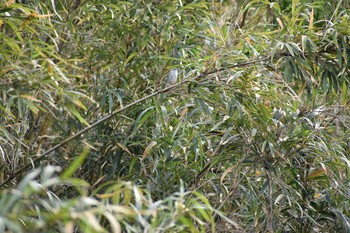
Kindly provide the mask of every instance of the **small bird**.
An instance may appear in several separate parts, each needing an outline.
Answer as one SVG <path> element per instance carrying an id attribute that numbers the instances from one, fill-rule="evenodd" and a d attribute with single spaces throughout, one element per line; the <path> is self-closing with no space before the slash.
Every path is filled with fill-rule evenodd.
<path id="1" fill-rule="evenodd" d="M 178 69 L 171 69 L 166 80 L 166 86 L 170 86 L 175 84 L 177 81 L 178 73 Z"/>

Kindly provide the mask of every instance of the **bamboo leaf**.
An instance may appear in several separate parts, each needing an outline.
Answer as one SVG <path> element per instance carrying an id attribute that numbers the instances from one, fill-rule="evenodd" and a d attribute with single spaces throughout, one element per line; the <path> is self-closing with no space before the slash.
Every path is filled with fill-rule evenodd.
<path id="1" fill-rule="evenodd" d="M 63 173 L 61 176 L 64 180 L 65 179 L 72 177 L 75 172 L 81 167 L 86 158 L 89 154 L 90 153 L 90 149 L 89 148 L 85 148 L 83 151 L 70 165 Z"/>
<path id="2" fill-rule="evenodd" d="M 157 143 L 156 141 L 152 141 L 146 148 L 143 153 L 142 158 L 143 160 L 146 156 L 147 158 L 147 156 L 151 150 Z"/>

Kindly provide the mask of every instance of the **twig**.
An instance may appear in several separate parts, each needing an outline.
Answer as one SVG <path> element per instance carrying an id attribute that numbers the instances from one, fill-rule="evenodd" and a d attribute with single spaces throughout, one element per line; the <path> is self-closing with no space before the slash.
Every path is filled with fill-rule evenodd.
<path id="1" fill-rule="evenodd" d="M 211 169 L 214 163 L 216 155 L 218 154 L 223 144 L 220 142 L 219 144 L 211 155 L 210 157 L 214 157 L 213 159 L 208 161 L 204 166 L 202 169 L 191 182 L 189 185 L 189 187 L 191 187 L 199 180 L 204 176 L 207 171 Z"/>
<path id="2" fill-rule="evenodd" d="M 254 166 L 250 166 L 250 168 L 246 171 L 244 175 L 242 175 L 238 181 L 234 186 L 235 187 L 232 187 L 231 191 L 227 194 L 226 198 L 222 201 L 218 208 L 215 209 L 219 212 L 220 210 L 229 199 L 235 192 L 237 187 L 237 184 L 241 183 L 241 182 L 246 175 L 247 174 L 249 173 Z M 218 215 L 217 211 L 215 214 L 214 212 L 213 218 L 214 218 Z"/>

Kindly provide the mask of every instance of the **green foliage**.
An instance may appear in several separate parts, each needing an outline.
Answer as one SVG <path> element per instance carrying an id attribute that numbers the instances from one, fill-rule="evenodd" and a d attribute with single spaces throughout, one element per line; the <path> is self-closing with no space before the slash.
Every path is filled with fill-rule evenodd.
<path id="1" fill-rule="evenodd" d="M 0 231 L 25 232 L 129 232 L 350 232 L 349 187 L 349 83 L 349 4 L 345 1 L 263 0 L 243 1 L 133 1 L 66 1 L 2 1 L 0 7 L 0 148 L 2 192 L 0 197 Z M 178 83 L 172 88 L 164 84 L 170 69 L 178 69 Z M 42 154 L 59 143 L 63 143 L 48 154 Z M 24 173 L 29 166 L 33 171 Z"/>
<path id="2" fill-rule="evenodd" d="M 116 184 L 109 183 L 103 194 L 98 194 L 99 190 L 94 193 L 95 198 L 86 196 L 86 192 L 81 192 L 80 196 L 66 200 L 60 198 L 56 194 L 62 195 L 60 188 L 65 185 L 70 185 L 79 189 L 88 187 L 85 181 L 67 179 L 63 182 L 54 174 L 61 168 L 50 166 L 40 169 L 36 169 L 24 177 L 17 188 L 8 193 L 4 193 L 0 201 L 2 208 L 0 214 L 0 231 L 9 230 L 13 232 L 37 232 L 41 231 L 52 232 L 121 232 L 121 228 L 129 232 L 151 232 L 170 231 L 175 232 L 184 231 L 199 232 L 198 228 L 205 229 L 207 223 L 214 224 L 212 216 L 212 210 L 208 201 L 200 194 L 194 192 L 192 198 L 189 192 L 185 192 L 182 187 L 179 191 L 161 201 L 153 202 L 147 192 L 128 182 L 120 182 Z"/>

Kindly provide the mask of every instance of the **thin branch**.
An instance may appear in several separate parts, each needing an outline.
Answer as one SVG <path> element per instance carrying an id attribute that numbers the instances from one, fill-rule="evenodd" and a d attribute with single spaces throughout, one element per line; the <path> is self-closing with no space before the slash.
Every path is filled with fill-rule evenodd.
<path id="1" fill-rule="evenodd" d="M 218 154 L 223 144 L 221 141 L 219 144 L 211 155 L 210 157 L 213 157 L 213 159 L 209 160 L 204 166 L 202 169 L 191 182 L 189 185 L 189 187 L 191 187 L 205 175 L 207 171 L 211 169 L 214 164 L 216 155 Z"/>
<path id="2" fill-rule="evenodd" d="M 240 184 L 244 177 L 246 177 L 246 173 L 247 174 L 251 171 L 254 166 L 255 165 L 250 166 L 248 170 L 242 175 L 238 181 L 239 182 L 235 182 L 235 183 L 231 189 L 230 191 L 225 198 L 221 203 L 217 209 L 216 207 L 216 209 L 218 212 L 216 212 L 213 216 L 214 219 L 218 214 L 221 209 L 231 197 L 236 191 L 238 184 Z"/>

